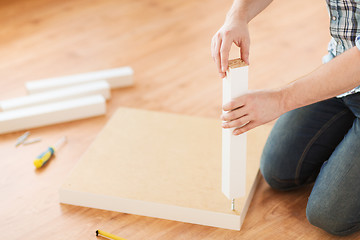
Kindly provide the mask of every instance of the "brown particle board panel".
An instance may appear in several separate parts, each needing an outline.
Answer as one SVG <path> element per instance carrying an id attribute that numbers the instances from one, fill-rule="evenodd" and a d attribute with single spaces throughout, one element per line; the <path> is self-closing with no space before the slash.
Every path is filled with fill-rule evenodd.
<path id="1" fill-rule="evenodd" d="M 240 230 L 242 223 L 254 192 L 256 183 L 260 176 L 258 172 L 260 155 L 269 127 L 260 128 L 248 134 L 248 146 L 246 196 L 235 200 L 235 211 L 231 211 L 231 201 L 221 192 L 221 121 L 212 119 L 126 108 L 119 108 L 89 148 L 83 155 L 60 189 L 60 202 L 75 205 L 161 218 L 229 229 Z"/>

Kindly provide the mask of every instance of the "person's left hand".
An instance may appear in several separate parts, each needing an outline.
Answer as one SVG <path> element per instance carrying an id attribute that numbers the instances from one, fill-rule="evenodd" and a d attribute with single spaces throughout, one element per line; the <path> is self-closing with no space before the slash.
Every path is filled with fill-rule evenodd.
<path id="1" fill-rule="evenodd" d="M 234 135 L 238 135 L 250 130 L 256 127 L 269 122 L 277 118 L 285 112 L 283 98 L 281 90 L 259 90 L 257 91 L 250 91 L 226 104 L 223 106 L 223 110 L 227 112 L 222 114 L 221 118 L 224 122 L 222 126 L 225 128 L 235 128 Z"/>

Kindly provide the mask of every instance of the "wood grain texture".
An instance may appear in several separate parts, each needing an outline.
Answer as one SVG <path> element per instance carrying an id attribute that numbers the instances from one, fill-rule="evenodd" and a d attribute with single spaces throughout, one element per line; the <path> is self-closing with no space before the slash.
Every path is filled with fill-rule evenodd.
<path id="1" fill-rule="evenodd" d="M 247 66 L 247 65 L 244 61 L 239 58 L 235 58 L 237 59 L 233 59 L 229 60 L 228 64 L 229 66 L 229 68 L 235 68 Z"/>
<path id="2" fill-rule="evenodd" d="M 244 219 L 255 188 L 258 181 L 259 161 L 258 149 L 264 145 L 271 128 L 262 126 L 248 135 L 250 149 L 247 152 L 244 144 L 244 174 L 244 195 L 235 199 L 235 211 L 230 210 L 231 202 L 221 191 L 221 135 L 220 120 L 211 118 L 205 118 L 128 108 L 119 108 L 81 158 L 79 162 L 66 179 L 60 189 L 60 202 L 75 205 L 155 217 L 229 229 L 240 230 L 241 225 L 240 220 Z M 246 152 L 250 154 L 246 157 Z"/>
<path id="3" fill-rule="evenodd" d="M 310 225 L 305 218 L 305 208 L 311 187 L 285 193 L 272 190 L 264 181 L 260 181 L 241 232 L 170 221 L 58 204 L 58 190 L 67 175 L 116 109 L 121 106 L 217 118 L 221 113 L 221 83 L 210 55 L 210 39 L 223 22 L 232 1 L 204 0 L 175 0 L 171 1 L 151 0 L 132 1 L 128 0 L 97 0 L 91 1 L 79 0 L 69 1 L 21 0 L 15 1 L 5 0 L 0 2 L 0 63 L 0 100 L 26 95 L 24 83 L 28 81 L 124 66 L 133 66 L 135 86 L 113 91 L 106 116 L 36 129 L 32 131 L 32 137 L 43 137 L 41 143 L 15 148 L 16 138 L 24 132 L 0 135 L 0 153 L 3 172 L 0 177 L 0 205 L 1 235 L 3 239 L 95 239 L 95 229 L 101 229 L 131 240 L 144 239 L 338 239 Z M 325 1 L 296 1 L 278 0 L 250 23 L 251 45 L 250 54 L 249 85 L 250 89 L 276 87 L 291 81 L 319 66 L 330 38 L 328 31 L 329 23 Z M 63 135 L 67 135 L 69 141 L 45 168 L 35 172 L 32 160 L 41 152 Z M 231 51 L 231 58 L 238 58 L 238 50 L 234 47 Z M 360 235 L 356 234 L 342 239 L 359 239 Z"/>

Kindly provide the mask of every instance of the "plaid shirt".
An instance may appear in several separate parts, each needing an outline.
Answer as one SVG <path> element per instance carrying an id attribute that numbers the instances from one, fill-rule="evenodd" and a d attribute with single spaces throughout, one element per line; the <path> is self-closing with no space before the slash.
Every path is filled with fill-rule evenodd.
<path id="1" fill-rule="evenodd" d="M 328 47 L 329 54 L 323 58 L 324 63 L 329 61 L 336 56 L 357 45 L 360 51 L 360 0 L 326 0 L 328 7 L 330 18 L 330 33 L 332 37 Z M 337 97 L 341 97 L 358 92 L 360 92 L 360 86 L 346 93 L 340 95 Z"/>

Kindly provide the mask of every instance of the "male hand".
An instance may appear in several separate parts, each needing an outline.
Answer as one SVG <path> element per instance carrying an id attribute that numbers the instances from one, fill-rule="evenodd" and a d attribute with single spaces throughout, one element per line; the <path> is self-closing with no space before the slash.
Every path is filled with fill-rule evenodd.
<path id="1" fill-rule="evenodd" d="M 286 112 L 285 109 L 283 99 L 283 93 L 279 90 L 260 90 L 256 91 L 251 91 L 235 99 L 228 103 L 223 106 L 223 110 L 227 112 L 222 115 L 221 119 L 226 122 L 223 123 L 223 128 L 235 128 L 234 135 L 238 135 L 250 130 L 260 125 L 264 124 L 273 120 L 277 118 L 281 115 Z"/>
<path id="2" fill-rule="evenodd" d="M 233 42 L 240 48 L 240 54 L 242 60 L 249 64 L 249 55 L 250 39 L 248 29 L 248 25 L 246 21 L 238 20 L 233 20 L 229 19 L 225 23 L 212 38 L 211 49 L 212 57 L 216 64 L 221 78 L 225 77 L 225 73 L 228 67 L 228 61 L 230 49 Z"/>

